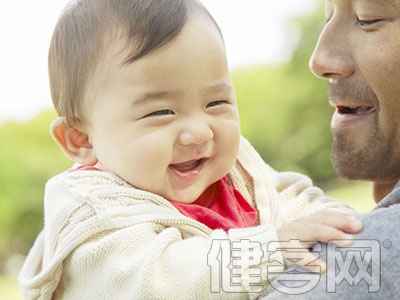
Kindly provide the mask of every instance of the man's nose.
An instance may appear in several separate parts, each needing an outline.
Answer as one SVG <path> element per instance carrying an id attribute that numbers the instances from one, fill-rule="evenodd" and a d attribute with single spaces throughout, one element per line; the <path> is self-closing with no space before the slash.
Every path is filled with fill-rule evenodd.
<path id="1" fill-rule="evenodd" d="M 345 26 L 331 18 L 325 26 L 320 35 L 317 43 L 309 62 L 310 69 L 315 76 L 326 79 L 336 79 L 350 77 L 354 72 L 354 61 L 352 55 L 351 43 Z"/>

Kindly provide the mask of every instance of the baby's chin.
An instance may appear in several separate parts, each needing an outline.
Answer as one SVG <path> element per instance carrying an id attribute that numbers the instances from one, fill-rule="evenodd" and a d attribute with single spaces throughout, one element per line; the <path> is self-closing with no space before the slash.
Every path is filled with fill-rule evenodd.
<path id="1" fill-rule="evenodd" d="M 174 193 L 169 195 L 163 195 L 163 196 L 165 199 L 181 203 L 190 204 L 191 204 L 197 200 L 202 194 L 204 191 L 195 192 L 187 191 L 174 191 Z"/>
<path id="2" fill-rule="evenodd" d="M 189 197 L 172 197 L 164 196 L 165 199 L 176 202 L 187 204 L 191 204 L 195 202 L 200 196 L 196 197 L 197 198 Z"/>
<path id="3" fill-rule="evenodd" d="M 132 186 L 137 189 L 157 195 L 167 200 L 182 203 L 191 204 L 201 197 L 204 192 L 208 190 L 209 187 L 204 186 L 210 183 L 199 183 L 191 184 L 184 186 L 175 186 L 172 184 L 149 185 L 139 181 L 133 182 L 132 178 L 125 178 L 120 175 L 115 173 Z"/>

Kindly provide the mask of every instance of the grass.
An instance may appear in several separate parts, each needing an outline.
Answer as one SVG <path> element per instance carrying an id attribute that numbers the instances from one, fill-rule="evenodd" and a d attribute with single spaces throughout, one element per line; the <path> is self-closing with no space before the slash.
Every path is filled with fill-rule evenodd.
<path id="1" fill-rule="evenodd" d="M 366 182 L 353 182 L 339 181 L 334 184 L 323 188 L 327 195 L 336 199 L 347 203 L 359 212 L 364 213 L 370 211 L 375 205 L 371 195 L 371 190 L 370 183 Z M 0 275 L 0 291 L 1 299 L 14 300 L 22 300 L 19 289 L 16 276 L 8 275 Z"/>

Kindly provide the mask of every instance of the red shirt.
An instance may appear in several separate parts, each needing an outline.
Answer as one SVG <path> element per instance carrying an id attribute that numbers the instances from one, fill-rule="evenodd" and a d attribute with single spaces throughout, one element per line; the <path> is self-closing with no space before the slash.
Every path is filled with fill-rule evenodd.
<path id="1" fill-rule="evenodd" d="M 240 192 L 226 183 L 226 178 L 223 178 L 208 188 L 195 202 L 188 204 L 174 201 L 170 201 L 182 214 L 200 222 L 212 229 L 222 229 L 226 231 L 232 228 L 242 228 L 255 226 L 255 223 L 258 216 L 256 209 L 249 204 L 240 193 Z"/>

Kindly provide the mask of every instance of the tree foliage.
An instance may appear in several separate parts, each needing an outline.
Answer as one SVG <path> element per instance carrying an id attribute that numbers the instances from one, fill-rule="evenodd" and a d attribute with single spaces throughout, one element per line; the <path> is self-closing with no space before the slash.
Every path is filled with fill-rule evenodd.
<path id="1" fill-rule="evenodd" d="M 329 125 L 333 110 L 327 103 L 326 82 L 315 77 L 308 68 L 308 62 L 323 24 L 321 7 L 315 13 L 294 21 L 301 34 L 298 45 L 294 52 L 292 57 L 287 63 L 276 66 L 255 66 L 239 69 L 232 72 L 232 79 L 237 95 L 241 117 L 243 135 L 250 140 L 266 161 L 278 170 L 291 170 L 305 173 L 318 182 L 328 180 L 334 176 L 330 162 L 330 154 L 331 136 L 329 132 Z"/>
<path id="2" fill-rule="evenodd" d="M 49 124 L 56 115 L 52 110 L 41 114 L 27 123 L 7 122 L 0 126 L 0 167 L 2 171 L 0 177 L 0 266 L 8 255 L 15 253 L 26 253 L 42 227 L 43 221 L 43 196 L 45 183 L 50 177 L 71 165 L 50 136 L 49 131 Z"/>

